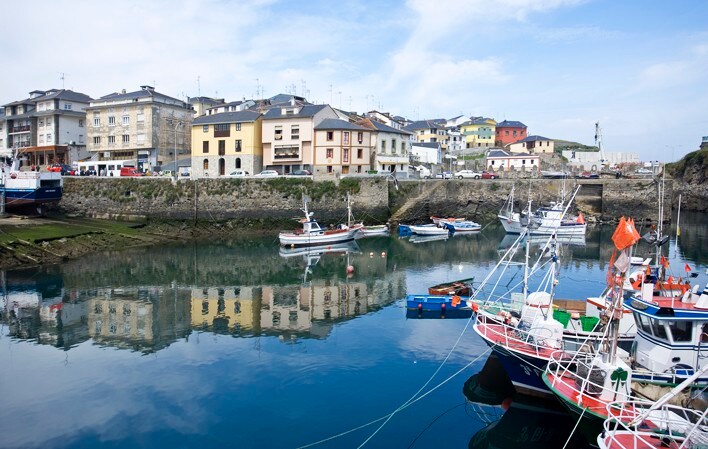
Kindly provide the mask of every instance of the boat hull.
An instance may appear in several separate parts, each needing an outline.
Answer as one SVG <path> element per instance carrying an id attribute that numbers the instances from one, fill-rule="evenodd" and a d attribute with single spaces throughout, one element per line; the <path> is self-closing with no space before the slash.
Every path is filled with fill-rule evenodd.
<path id="1" fill-rule="evenodd" d="M 503 367 L 515 388 L 518 392 L 538 397 L 551 398 L 553 394 L 542 380 L 541 376 L 544 371 L 547 360 L 528 356 L 514 352 L 497 344 L 493 349 Z"/>
<path id="2" fill-rule="evenodd" d="M 424 225 L 420 226 L 411 225 L 409 228 L 413 234 L 422 235 L 449 235 L 449 230 L 445 228 L 440 228 L 436 226 L 432 225 Z"/>
<path id="3" fill-rule="evenodd" d="M 530 232 L 531 235 L 552 235 L 568 237 L 576 237 L 585 236 L 587 228 L 587 223 L 577 223 L 564 223 L 559 226 L 555 223 L 548 225 L 542 224 L 536 228 L 532 228 Z M 507 233 L 516 234 L 521 234 L 523 227 L 519 220 L 499 215 L 498 217 L 502 225 Z"/>
<path id="4" fill-rule="evenodd" d="M 10 209 L 17 206 L 23 206 L 40 204 L 55 203 L 61 200 L 63 191 L 62 187 L 55 187 L 23 188 L 9 188 L 5 189 L 5 194 L 6 208 Z"/>
<path id="5" fill-rule="evenodd" d="M 283 246 L 314 246 L 332 244 L 345 242 L 353 240 L 358 230 L 356 229 L 350 229 L 346 230 L 342 230 L 328 231 L 323 234 L 309 234 L 287 233 L 280 233 L 279 236 L 280 244 Z"/>

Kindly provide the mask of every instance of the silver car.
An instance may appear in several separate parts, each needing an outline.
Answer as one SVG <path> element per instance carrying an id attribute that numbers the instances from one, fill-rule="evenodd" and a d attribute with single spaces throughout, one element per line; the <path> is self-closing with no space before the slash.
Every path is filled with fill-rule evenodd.
<path id="1" fill-rule="evenodd" d="M 280 176 L 278 172 L 275 170 L 264 170 L 261 172 L 254 176 L 257 177 L 262 177 L 260 178 L 267 177 L 276 177 Z"/>
<path id="2" fill-rule="evenodd" d="M 459 179 L 469 178 L 474 179 L 480 179 L 482 176 L 482 174 L 473 170 L 460 170 L 454 174 L 455 177 Z"/>

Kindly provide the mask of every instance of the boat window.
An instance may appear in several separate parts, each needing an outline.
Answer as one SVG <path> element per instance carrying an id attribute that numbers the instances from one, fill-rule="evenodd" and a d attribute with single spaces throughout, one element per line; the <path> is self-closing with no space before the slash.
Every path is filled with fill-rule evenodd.
<path id="1" fill-rule="evenodd" d="M 701 341 L 703 343 L 707 343 L 708 341 L 708 323 L 704 323 L 702 328 Z"/>
<path id="2" fill-rule="evenodd" d="M 673 341 L 678 342 L 688 342 L 692 340 L 692 334 L 693 322 L 689 321 L 672 321 L 668 323 L 669 327 L 672 337 Z"/>
<path id="3" fill-rule="evenodd" d="M 647 317 L 641 314 L 635 312 L 634 314 L 636 323 L 639 323 L 640 328 L 646 333 L 650 335 L 652 334 L 651 325 L 650 319 Z"/>
<path id="4" fill-rule="evenodd" d="M 654 336 L 655 336 L 662 339 L 668 340 L 668 338 L 664 324 L 664 323 L 659 320 L 652 320 L 652 325 Z"/>

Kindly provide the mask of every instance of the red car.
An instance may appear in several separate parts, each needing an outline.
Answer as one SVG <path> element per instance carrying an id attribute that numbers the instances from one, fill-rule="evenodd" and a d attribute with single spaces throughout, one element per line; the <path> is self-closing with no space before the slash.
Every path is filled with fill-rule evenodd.
<path id="1" fill-rule="evenodd" d="M 498 175 L 494 173 L 491 173 L 486 171 L 482 171 L 482 179 L 497 179 L 498 177 Z"/>

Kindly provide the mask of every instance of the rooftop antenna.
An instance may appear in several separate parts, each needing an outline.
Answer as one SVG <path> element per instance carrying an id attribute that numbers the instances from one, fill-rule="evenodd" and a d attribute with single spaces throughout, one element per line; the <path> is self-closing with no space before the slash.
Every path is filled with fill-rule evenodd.
<path id="1" fill-rule="evenodd" d="M 70 74 L 68 74 L 63 72 L 59 72 L 61 76 L 60 75 L 60 79 L 62 83 L 62 89 L 66 88 L 65 87 L 65 77 Z"/>
<path id="2" fill-rule="evenodd" d="M 257 78 L 255 79 L 256 83 L 256 92 L 254 96 L 257 100 L 259 97 L 259 91 L 260 89 L 259 78 Z"/>
<path id="3" fill-rule="evenodd" d="M 329 88 L 330 100 L 329 104 L 331 105 L 333 101 L 332 96 L 333 93 L 332 84 L 329 84 Z"/>
<path id="4" fill-rule="evenodd" d="M 339 96 L 339 108 L 341 111 L 342 107 L 342 92 L 340 91 L 337 92 Z"/>
<path id="5" fill-rule="evenodd" d="M 306 82 L 305 80 L 301 80 L 301 96 L 306 97 L 306 94 L 309 93 L 309 92 L 306 87 Z M 297 92 L 293 92 L 294 94 Z"/>
<path id="6" fill-rule="evenodd" d="M 200 76 L 197 76 L 198 92 L 198 96 L 201 96 L 200 85 Z"/>

